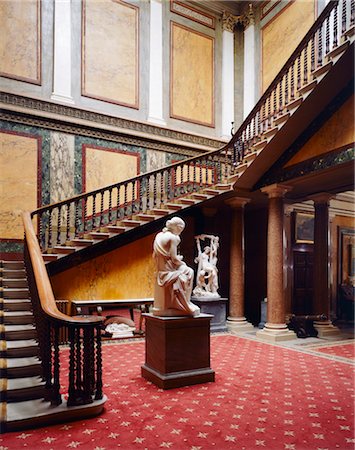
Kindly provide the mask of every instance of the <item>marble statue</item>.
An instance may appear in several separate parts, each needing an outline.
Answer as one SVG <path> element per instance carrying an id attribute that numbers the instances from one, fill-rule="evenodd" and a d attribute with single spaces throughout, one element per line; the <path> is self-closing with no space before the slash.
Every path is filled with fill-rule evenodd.
<path id="1" fill-rule="evenodd" d="M 153 247 L 153 255 L 155 259 L 157 271 L 157 275 L 155 285 L 153 315 L 160 316 L 198 316 L 200 312 L 199 307 L 193 304 L 190 299 L 193 286 L 194 273 L 192 269 L 186 265 L 182 256 L 178 254 L 178 246 L 180 242 L 180 235 L 185 227 L 184 221 L 178 217 L 174 217 L 167 221 L 163 230 L 156 235 Z"/>
<path id="2" fill-rule="evenodd" d="M 215 236 L 203 234 L 195 237 L 198 251 L 198 255 L 195 259 L 195 261 L 198 265 L 196 280 L 196 286 L 193 292 L 194 296 L 199 297 L 220 297 L 218 290 L 219 285 L 218 284 L 217 253 L 219 246 L 219 237 Z M 209 239 L 209 245 L 204 245 L 203 251 L 201 247 L 201 241 L 208 242 Z"/>

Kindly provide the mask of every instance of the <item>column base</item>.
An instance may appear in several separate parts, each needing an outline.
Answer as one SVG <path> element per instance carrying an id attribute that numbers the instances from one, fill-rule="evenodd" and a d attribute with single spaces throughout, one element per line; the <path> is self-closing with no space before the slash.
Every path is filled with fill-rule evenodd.
<path id="1" fill-rule="evenodd" d="M 341 335 L 341 332 L 339 328 L 335 326 L 329 321 L 323 322 L 319 322 L 315 321 L 314 324 L 314 328 L 317 330 L 318 334 L 318 338 L 336 337 L 337 336 Z"/>
<path id="2" fill-rule="evenodd" d="M 52 93 L 51 97 L 51 101 L 52 100 L 64 103 L 75 104 L 75 103 L 72 97 L 67 96 L 59 94 Z"/>
<path id="3" fill-rule="evenodd" d="M 297 339 L 297 335 L 292 331 L 287 328 L 286 324 L 269 324 L 267 323 L 263 329 L 256 332 L 256 336 L 261 339 L 270 342 L 278 342 L 290 340 Z"/>
<path id="4" fill-rule="evenodd" d="M 154 124 L 161 126 L 165 126 L 167 125 L 166 121 L 162 118 L 152 116 L 148 116 L 147 121 Z"/>
<path id="5" fill-rule="evenodd" d="M 247 321 L 245 317 L 228 317 L 227 319 L 227 323 L 226 323 L 228 331 L 233 332 L 237 332 L 252 331 L 254 330 L 254 326 L 250 323 Z"/>

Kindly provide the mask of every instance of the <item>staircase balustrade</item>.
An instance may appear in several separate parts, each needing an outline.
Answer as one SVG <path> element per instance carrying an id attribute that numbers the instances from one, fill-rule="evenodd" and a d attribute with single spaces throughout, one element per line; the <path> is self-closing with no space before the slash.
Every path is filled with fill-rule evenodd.
<path id="1" fill-rule="evenodd" d="M 30 213 L 23 213 L 23 219 L 25 234 L 25 264 L 38 338 L 42 368 L 42 375 L 45 382 L 46 392 L 46 399 L 54 405 L 59 405 L 62 401 L 62 396 L 60 390 L 60 337 L 64 328 L 69 337 L 69 359 L 68 406 L 86 405 L 103 398 L 102 385 L 101 325 L 104 318 L 96 316 L 68 316 L 58 310 L 36 235 L 31 220 Z"/>
<path id="2" fill-rule="evenodd" d="M 31 213 L 37 219 L 38 237 L 43 253 L 56 245 L 68 244 L 72 240 L 108 225 L 112 225 L 141 213 L 148 213 L 156 208 L 163 208 L 167 203 L 184 196 L 199 192 L 211 185 L 235 181 L 238 176 L 237 168 L 244 163 L 247 155 L 258 155 L 257 143 L 271 139 L 271 130 L 278 129 L 311 88 L 320 69 L 326 65 L 330 56 L 346 41 L 347 35 L 355 26 L 354 0 L 330 1 L 240 127 L 233 135 L 229 143 L 220 149 L 178 162 L 166 167 L 90 192 L 84 193 L 58 203 L 42 207 Z"/>

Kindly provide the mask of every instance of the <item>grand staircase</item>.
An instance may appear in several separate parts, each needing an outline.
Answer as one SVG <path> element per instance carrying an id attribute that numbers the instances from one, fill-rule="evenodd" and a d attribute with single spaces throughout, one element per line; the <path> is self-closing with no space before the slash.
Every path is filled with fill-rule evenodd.
<path id="1" fill-rule="evenodd" d="M 354 58 L 354 12 L 347 1 L 329 3 L 261 98 L 227 145 L 219 150 L 209 152 L 98 190 L 82 194 L 55 204 L 36 209 L 32 214 L 37 223 L 39 240 L 44 260 L 48 263 L 48 270 L 51 275 L 104 253 L 155 230 L 167 217 L 215 198 L 223 199 L 238 189 L 251 191 L 260 178 L 344 89 L 352 82 Z"/>
<path id="2" fill-rule="evenodd" d="M 59 272 L 140 237 L 152 231 L 170 216 L 218 198 L 222 200 L 239 190 L 251 190 L 260 178 L 309 126 L 330 103 L 353 81 L 355 11 L 348 1 L 331 1 L 327 6 L 227 145 L 219 150 L 206 153 L 139 176 L 38 209 L 24 219 L 26 240 L 25 263 L 2 262 L 1 329 L 1 423 L 4 429 L 9 430 L 46 423 L 52 420 L 69 420 L 73 417 L 88 414 L 88 406 L 92 405 L 97 412 L 102 410 L 105 399 L 102 393 L 100 331 L 100 321 L 87 318 L 71 318 L 57 310 L 47 274 Z M 68 404 L 62 403 L 59 379 L 60 369 L 58 331 L 63 325 L 69 329 L 70 353 L 69 395 Z M 27 416 L 20 415 L 27 410 Z"/>

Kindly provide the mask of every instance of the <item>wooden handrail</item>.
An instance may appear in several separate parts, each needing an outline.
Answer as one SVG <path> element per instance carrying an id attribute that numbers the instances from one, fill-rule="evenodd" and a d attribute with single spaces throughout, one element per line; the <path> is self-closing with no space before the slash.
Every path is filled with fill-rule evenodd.
<path id="1" fill-rule="evenodd" d="M 32 224 L 31 217 L 29 212 L 23 212 L 23 221 L 25 233 L 25 239 L 27 244 L 35 278 L 41 306 L 44 313 L 51 319 L 61 322 L 61 325 L 66 326 L 80 326 L 82 327 L 86 325 L 90 326 L 101 323 L 103 321 L 103 317 L 93 316 L 82 317 L 78 316 L 72 317 L 63 313 L 58 310 L 51 285 L 34 229 Z"/>

